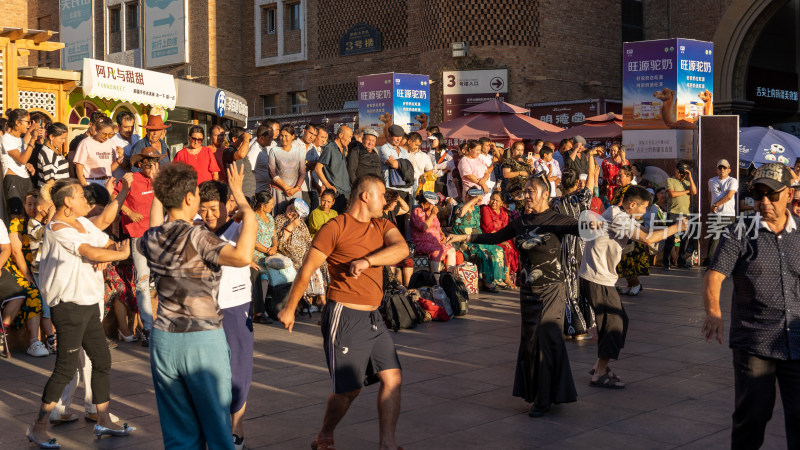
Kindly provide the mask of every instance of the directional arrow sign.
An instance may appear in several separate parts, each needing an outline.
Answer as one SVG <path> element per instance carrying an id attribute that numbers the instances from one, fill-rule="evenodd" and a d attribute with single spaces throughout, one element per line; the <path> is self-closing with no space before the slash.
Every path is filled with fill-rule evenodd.
<path id="1" fill-rule="evenodd" d="M 499 77 L 495 77 L 490 81 L 490 85 L 495 91 L 499 91 L 503 88 L 504 84 L 504 83 L 503 79 Z"/>
<path id="2" fill-rule="evenodd" d="M 164 25 L 168 25 L 171 29 L 171 27 L 175 20 L 172 14 L 170 13 L 168 17 L 160 19 L 154 20 L 153 25 L 155 27 L 163 26 Z"/>

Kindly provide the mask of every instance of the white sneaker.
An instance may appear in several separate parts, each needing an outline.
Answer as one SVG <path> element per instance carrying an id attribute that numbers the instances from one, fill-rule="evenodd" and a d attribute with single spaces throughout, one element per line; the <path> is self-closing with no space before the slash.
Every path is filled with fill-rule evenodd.
<path id="1" fill-rule="evenodd" d="M 33 342 L 27 350 L 28 354 L 34 357 L 44 357 L 49 355 L 50 353 L 46 347 L 41 341 L 37 340 L 38 341 Z"/>
<path id="2" fill-rule="evenodd" d="M 627 294 L 631 291 L 631 287 L 626 287 L 621 289 L 620 294 Z"/>
<path id="3" fill-rule="evenodd" d="M 628 294 L 632 296 L 634 296 L 638 295 L 642 288 L 642 284 L 641 283 L 631 288 Z"/>
<path id="4" fill-rule="evenodd" d="M 319 308 L 317 306 L 313 305 L 309 307 L 309 313 L 319 312 Z"/>

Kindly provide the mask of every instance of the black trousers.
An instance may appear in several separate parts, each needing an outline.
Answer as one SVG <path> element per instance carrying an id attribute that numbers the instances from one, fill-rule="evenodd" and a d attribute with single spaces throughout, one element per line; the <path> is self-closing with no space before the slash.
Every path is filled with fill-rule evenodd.
<path id="1" fill-rule="evenodd" d="M 580 292 L 591 300 L 595 313 L 598 335 L 598 357 L 606 359 L 618 359 L 620 351 L 624 346 L 629 322 L 628 318 L 615 287 L 602 285 L 580 278 Z"/>
<path id="2" fill-rule="evenodd" d="M 345 213 L 347 211 L 348 203 L 348 196 L 342 193 L 338 193 L 334 201 L 332 208 L 334 210 L 340 215 Z"/>
<path id="3" fill-rule="evenodd" d="M 731 448 L 736 450 L 757 449 L 763 445 L 765 429 L 772 415 L 776 397 L 776 380 L 779 387 L 784 411 L 785 429 L 788 449 L 800 449 L 800 360 L 778 360 L 759 357 L 740 349 L 733 349 L 733 359 L 735 382 L 735 410 L 733 415 Z"/>
<path id="4" fill-rule="evenodd" d="M 265 294 L 262 289 L 260 271 L 250 268 L 250 279 L 252 286 L 252 312 L 254 316 L 267 312 L 265 302 Z"/>
<path id="5" fill-rule="evenodd" d="M 694 237 L 689 237 L 684 235 L 680 235 L 680 245 L 678 255 L 678 261 L 670 261 L 670 254 L 675 245 L 675 235 L 669 236 L 665 240 L 662 257 L 664 266 L 669 266 L 673 263 L 679 266 L 686 265 L 686 262 L 695 249 L 696 241 Z M 672 225 L 682 215 L 673 213 L 668 213 L 667 218 L 667 225 Z"/>
<path id="6" fill-rule="evenodd" d="M 92 375 L 91 379 L 92 397 L 93 404 L 101 404 L 110 401 L 110 379 L 111 357 L 100 318 L 100 311 L 98 305 L 80 305 L 69 302 L 63 302 L 51 308 L 52 321 L 58 332 L 57 356 L 53 373 L 46 384 L 42 398 L 43 403 L 57 402 L 60 398 L 64 389 L 74 376 L 79 364 L 79 349 L 83 348 L 92 363 Z"/>

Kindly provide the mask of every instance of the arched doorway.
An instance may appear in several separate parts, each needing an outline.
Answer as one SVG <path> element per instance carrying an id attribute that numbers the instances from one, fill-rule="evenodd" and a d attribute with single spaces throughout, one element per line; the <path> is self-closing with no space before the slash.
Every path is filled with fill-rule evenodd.
<path id="1" fill-rule="evenodd" d="M 757 108 L 759 102 L 754 100 L 757 86 L 752 86 L 752 67 L 774 71 L 794 74 L 798 73 L 797 48 L 798 12 L 800 0 L 733 0 L 720 21 L 714 36 L 715 52 L 715 100 L 714 105 L 716 114 L 739 114 L 745 126 L 753 118 L 756 122 L 773 121 Z M 751 113 L 755 108 L 757 113 L 751 117 Z M 786 71 L 791 66 L 791 72 Z M 773 44 L 780 41 L 780 45 Z"/>

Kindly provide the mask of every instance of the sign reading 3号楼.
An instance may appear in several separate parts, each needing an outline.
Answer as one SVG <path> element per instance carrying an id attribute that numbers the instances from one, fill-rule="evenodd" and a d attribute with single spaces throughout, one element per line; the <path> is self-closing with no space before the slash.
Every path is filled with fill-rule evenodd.
<path id="1" fill-rule="evenodd" d="M 145 67 L 150 68 L 173 64 L 187 63 L 186 0 L 145 0 Z"/>

